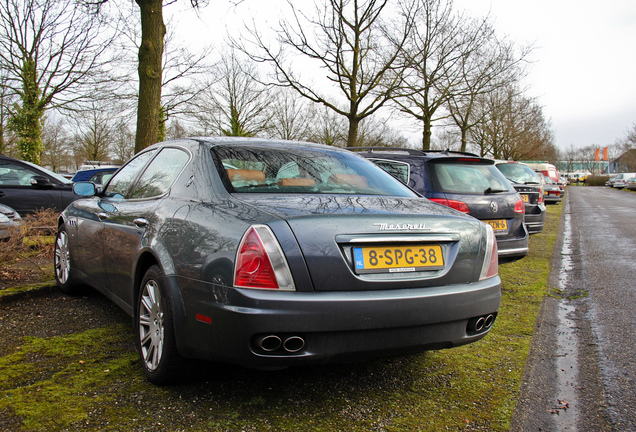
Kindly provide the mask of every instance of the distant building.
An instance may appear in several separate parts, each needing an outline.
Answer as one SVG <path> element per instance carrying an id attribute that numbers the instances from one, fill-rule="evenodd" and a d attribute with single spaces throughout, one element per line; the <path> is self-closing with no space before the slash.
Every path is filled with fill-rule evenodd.
<path id="1" fill-rule="evenodd" d="M 636 149 L 630 149 L 617 158 L 610 162 L 608 167 L 608 171 L 604 171 L 607 173 L 636 172 Z"/>

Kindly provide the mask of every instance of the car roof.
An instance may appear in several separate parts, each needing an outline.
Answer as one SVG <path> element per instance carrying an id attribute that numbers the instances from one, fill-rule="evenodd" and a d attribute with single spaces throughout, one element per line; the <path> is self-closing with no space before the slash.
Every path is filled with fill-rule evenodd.
<path id="1" fill-rule="evenodd" d="M 389 156 L 393 155 L 410 156 L 417 156 L 427 158 L 451 157 L 466 156 L 487 160 L 486 158 L 482 158 L 477 154 L 470 152 L 452 150 L 448 149 L 444 150 L 424 150 L 396 147 L 362 146 L 360 147 L 348 147 L 345 149 L 356 152 L 364 152 L 379 156 Z"/>

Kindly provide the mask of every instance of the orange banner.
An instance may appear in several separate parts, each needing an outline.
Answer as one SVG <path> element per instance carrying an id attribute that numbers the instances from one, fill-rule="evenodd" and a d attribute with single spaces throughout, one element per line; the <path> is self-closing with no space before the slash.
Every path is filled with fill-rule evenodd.
<path id="1" fill-rule="evenodd" d="M 608 146 L 604 147 L 603 152 L 603 160 L 607 161 L 608 159 L 608 147 L 606 147 Z"/>
<path id="2" fill-rule="evenodd" d="M 595 161 L 599 161 L 599 155 L 600 149 L 598 148 L 596 149 L 595 150 Z"/>

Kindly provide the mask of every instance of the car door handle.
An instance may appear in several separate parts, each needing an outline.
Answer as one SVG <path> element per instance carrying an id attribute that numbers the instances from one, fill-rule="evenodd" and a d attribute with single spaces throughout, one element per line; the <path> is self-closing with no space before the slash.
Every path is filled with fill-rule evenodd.
<path id="1" fill-rule="evenodd" d="M 0 197 L 6 196 L 4 195 L 6 194 L 2 191 L 0 191 Z"/>
<path id="2" fill-rule="evenodd" d="M 97 214 L 98 218 L 103 221 L 103 220 L 108 219 L 108 214 L 103 212 L 101 212 Z"/>
<path id="3" fill-rule="evenodd" d="M 144 218 L 135 218 L 133 222 L 137 227 L 142 228 L 148 225 L 148 220 L 147 220 Z"/>

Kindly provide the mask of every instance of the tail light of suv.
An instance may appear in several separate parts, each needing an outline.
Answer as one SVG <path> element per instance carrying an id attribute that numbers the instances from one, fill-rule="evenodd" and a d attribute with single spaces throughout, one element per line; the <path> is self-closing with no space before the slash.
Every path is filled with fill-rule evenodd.
<path id="1" fill-rule="evenodd" d="M 461 201 L 454 200 L 450 200 L 443 198 L 429 198 L 429 200 L 452 208 L 467 214 L 471 212 L 467 204 Z"/>

